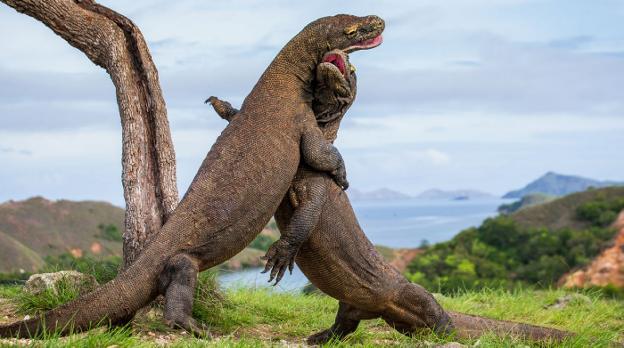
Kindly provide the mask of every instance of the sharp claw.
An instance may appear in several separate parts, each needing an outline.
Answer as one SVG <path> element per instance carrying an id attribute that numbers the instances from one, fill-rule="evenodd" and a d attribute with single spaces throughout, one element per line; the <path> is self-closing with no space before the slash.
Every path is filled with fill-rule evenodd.
<path id="1" fill-rule="evenodd" d="M 277 284 L 282 278 L 286 270 L 285 266 L 284 268 L 283 266 L 280 270 L 276 280 L 276 284 L 275 282 L 276 286 Z"/>
<path id="2" fill-rule="evenodd" d="M 265 268 L 261 273 L 265 273 L 269 271 L 274 266 L 275 262 L 272 260 L 270 260 L 266 263 Z"/>
<path id="3" fill-rule="evenodd" d="M 276 262 L 271 273 L 271 279 L 274 279 L 279 272 L 283 267 L 283 263 L 280 259 L 278 262 Z"/>

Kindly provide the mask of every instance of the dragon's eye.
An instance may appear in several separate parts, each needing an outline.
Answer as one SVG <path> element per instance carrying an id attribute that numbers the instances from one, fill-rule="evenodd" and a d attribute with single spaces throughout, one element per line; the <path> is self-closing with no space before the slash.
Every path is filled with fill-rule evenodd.
<path id="1" fill-rule="evenodd" d="M 348 27 L 344 29 L 344 33 L 348 36 L 350 36 L 354 35 L 358 28 L 358 26 L 357 24 Z"/>

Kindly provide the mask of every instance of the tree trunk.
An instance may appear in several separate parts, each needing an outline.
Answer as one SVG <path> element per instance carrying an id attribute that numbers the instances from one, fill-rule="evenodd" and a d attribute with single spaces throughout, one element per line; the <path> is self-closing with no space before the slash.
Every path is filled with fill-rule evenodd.
<path id="1" fill-rule="evenodd" d="M 39 20 L 72 45 L 84 53 L 91 61 L 105 69 L 109 74 L 115 86 L 122 127 L 122 179 L 126 209 L 123 251 L 125 268 L 135 260 L 144 246 L 158 231 L 179 202 L 176 181 L 175 156 L 167 117 L 166 108 L 158 78 L 158 73 L 141 32 L 129 19 L 91 0 L 0 0 L 20 12 Z"/>

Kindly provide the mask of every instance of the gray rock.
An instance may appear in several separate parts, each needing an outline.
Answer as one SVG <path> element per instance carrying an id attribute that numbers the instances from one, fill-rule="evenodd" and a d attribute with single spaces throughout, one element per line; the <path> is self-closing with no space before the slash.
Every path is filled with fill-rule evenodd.
<path id="1" fill-rule="evenodd" d="M 60 271 L 53 273 L 44 273 L 31 275 L 25 285 L 25 290 L 33 295 L 37 295 L 42 293 L 49 289 L 55 294 L 58 294 L 59 287 L 65 285 L 77 289 L 79 293 L 89 292 L 99 285 L 96 280 L 92 275 L 88 275 L 75 271 Z"/>
<path id="2" fill-rule="evenodd" d="M 570 294 L 560 297 L 553 303 L 544 307 L 547 309 L 562 309 L 570 305 L 581 305 L 585 304 L 590 305 L 592 302 L 590 298 L 584 295 L 575 293 L 574 294 Z"/>

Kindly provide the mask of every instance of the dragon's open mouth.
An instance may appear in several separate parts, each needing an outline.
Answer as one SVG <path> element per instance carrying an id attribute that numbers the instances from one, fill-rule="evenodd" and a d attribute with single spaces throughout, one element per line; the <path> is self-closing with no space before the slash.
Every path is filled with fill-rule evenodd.
<path id="1" fill-rule="evenodd" d="M 329 53 L 331 54 L 327 54 L 323 59 L 323 63 L 324 62 L 330 63 L 337 67 L 341 74 L 346 77 L 346 65 L 347 65 L 342 55 L 335 53 Z"/>
<path id="2" fill-rule="evenodd" d="M 344 51 L 348 53 L 358 50 L 369 49 L 379 46 L 383 41 L 383 38 L 381 34 L 371 39 L 361 41 L 345 49 Z"/>

